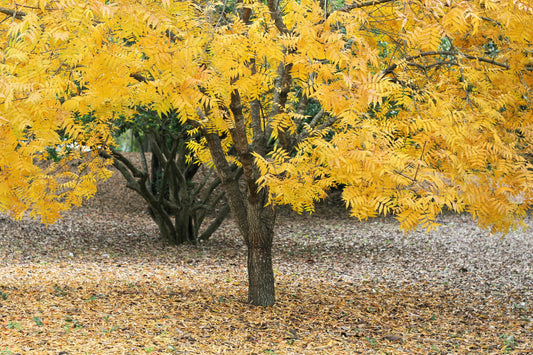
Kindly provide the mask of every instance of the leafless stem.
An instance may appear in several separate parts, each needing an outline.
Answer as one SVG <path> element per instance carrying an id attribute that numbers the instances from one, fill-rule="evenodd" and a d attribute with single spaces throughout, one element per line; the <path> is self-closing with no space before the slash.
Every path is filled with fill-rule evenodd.
<path id="1" fill-rule="evenodd" d="M 416 55 L 406 57 L 405 60 L 408 61 L 428 56 L 436 56 L 440 55 L 445 56 L 462 56 L 468 59 L 475 60 L 502 67 L 502 68 L 509 69 L 510 67 L 509 65 L 504 63 L 498 62 L 494 60 L 482 57 L 471 55 L 465 54 L 460 52 L 452 51 L 428 51 L 426 52 L 422 52 Z"/>
<path id="2" fill-rule="evenodd" d="M 285 34 L 290 32 L 283 21 L 283 18 L 281 12 L 279 8 L 279 4 L 277 0 L 267 0 L 267 5 L 270 11 L 273 20 L 277 28 L 281 33 Z"/>
<path id="3" fill-rule="evenodd" d="M 6 8 L 0 7 L 0 13 L 10 16 L 16 19 L 21 20 L 26 14 L 25 12 L 14 10 Z"/>
<path id="4" fill-rule="evenodd" d="M 372 0 L 368 1 L 362 2 L 357 2 L 353 4 L 344 7 L 340 11 L 347 12 L 357 8 L 361 8 L 371 6 L 387 3 L 395 1 L 396 0 Z"/>

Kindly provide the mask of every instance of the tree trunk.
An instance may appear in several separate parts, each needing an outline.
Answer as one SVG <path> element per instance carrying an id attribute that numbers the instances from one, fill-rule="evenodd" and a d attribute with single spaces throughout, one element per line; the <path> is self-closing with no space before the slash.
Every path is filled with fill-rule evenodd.
<path id="1" fill-rule="evenodd" d="M 152 154 L 151 161 L 151 166 L 150 168 L 151 172 L 150 177 L 151 175 L 150 185 L 151 191 L 154 196 L 158 196 L 161 192 L 162 180 L 162 174 L 163 176 L 162 169 L 163 168 L 161 165 L 159 159 L 156 154 Z"/>
<path id="2" fill-rule="evenodd" d="M 220 138 L 217 133 L 210 132 L 201 126 L 202 133 L 206 140 L 214 162 L 217 174 L 226 193 L 227 200 L 233 216 L 248 248 L 248 260 L 247 264 L 249 285 L 248 302 L 257 306 L 272 306 L 275 302 L 275 289 L 272 259 L 272 248 L 276 213 L 272 206 L 266 206 L 267 196 L 267 191 L 259 191 L 256 181 L 259 175 L 253 161 L 253 157 L 249 151 L 249 146 L 242 121 L 243 117 L 239 104 L 232 105 L 232 110 L 239 119 L 240 124 L 236 124 L 244 133 L 239 136 L 236 132 L 231 133 L 234 138 L 235 144 L 242 166 L 246 189 L 246 196 L 239 183 L 240 174 L 236 173 L 231 167 L 222 148 Z M 237 100 L 236 95 L 232 94 L 232 103 Z"/>
<path id="3" fill-rule="evenodd" d="M 150 211 L 153 219 L 156 223 L 158 227 L 160 235 L 168 244 L 176 245 L 188 242 L 196 243 L 196 235 L 194 234 L 193 221 L 187 216 L 184 217 L 180 215 L 173 216 L 175 217 L 174 224 L 172 222 L 172 218 L 165 209 L 159 206 L 158 210 L 152 207 Z"/>
<path id="4" fill-rule="evenodd" d="M 248 296 L 248 302 L 254 305 L 263 306 L 272 306 L 275 302 L 275 292 L 274 277 L 272 261 L 272 248 L 274 232 L 273 228 L 275 223 L 275 211 L 273 207 L 264 206 L 264 202 L 261 198 L 252 202 L 249 199 L 247 204 L 249 232 L 245 239 L 247 243 L 248 253 L 248 262 L 247 260 L 249 289 Z M 265 194 L 258 194 L 262 197 Z"/>
<path id="5" fill-rule="evenodd" d="M 193 216 L 191 215 L 190 211 L 193 208 L 181 208 L 175 212 L 174 219 L 175 217 L 175 230 L 176 236 L 180 240 L 176 240 L 176 244 L 187 242 L 197 243 L 197 235 Z"/>
<path id="6" fill-rule="evenodd" d="M 265 306 L 272 306 L 275 302 L 275 297 L 274 276 L 272 264 L 272 241 L 268 242 L 258 243 L 263 245 L 250 245 L 248 248 L 248 259 L 247 263 L 248 271 L 248 302 L 254 305 Z"/>

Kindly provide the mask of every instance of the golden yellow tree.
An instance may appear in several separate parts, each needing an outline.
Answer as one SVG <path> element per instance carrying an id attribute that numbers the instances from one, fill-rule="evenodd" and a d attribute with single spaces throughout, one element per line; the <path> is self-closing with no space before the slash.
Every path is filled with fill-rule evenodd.
<path id="1" fill-rule="evenodd" d="M 57 212 L 94 193 L 94 180 L 107 174 L 104 163 L 93 154 L 112 145 L 112 122 L 118 117 L 131 117 L 136 106 L 148 107 L 162 114 L 174 110 L 204 138 L 189 145 L 201 162 L 214 165 L 224 187 L 231 211 L 248 248 L 249 302 L 260 306 L 275 303 L 271 255 L 276 204 L 290 204 L 298 211 L 312 211 L 314 202 L 323 198 L 332 186 L 343 186 L 343 197 L 354 216 L 363 219 L 380 214 L 395 214 L 404 228 L 433 227 L 436 216 L 444 209 L 469 212 L 481 226 L 504 231 L 519 224 L 532 204 L 533 176 L 531 172 L 533 52 L 532 1 L 490 0 L 455 1 L 429 0 L 389 0 L 333 2 L 308 0 L 255 2 L 127 1 L 34 0 L 17 3 L 0 2 L 2 47 L 0 68 L 2 104 L 0 118 L 0 208 L 19 215 L 27 209 L 49 221 L 57 216 Z M 60 166 L 39 164 L 51 148 L 62 157 L 62 164 L 70 159 L 83 159 L 78 169 L 67 171 Z M 79 117 L 91 113 L 99 120 L 86 123 Z M 243 170 L 244 184 L 239 184 L 236 166 Z"/>

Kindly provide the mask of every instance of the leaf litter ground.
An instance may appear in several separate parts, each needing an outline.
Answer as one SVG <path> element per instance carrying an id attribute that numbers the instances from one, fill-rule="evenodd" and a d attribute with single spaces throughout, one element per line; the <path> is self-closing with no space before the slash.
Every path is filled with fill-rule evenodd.
<path id="1" fill-rule="evenodd" d="M 196 246 L 166 246 L 157 240 L 157 231 L 137 197 L 123 188 L 121 177 L 115 177 L 102 184 L 99 194 L 83 207 L 69 213 L 57 224 L 47 227 L 31 221 L 15 222 L 0 216 L 0 354 L 144 354 L 148 353 L 211 354 L 466 354 L 533 353 L 533 242 L 530 230 L 514 232 L 504 238 L 481 231 L 465 216 L 443 216 L 438 230 L 429 234 L 420 232 L 404 236 L 393 219 L 381 218 L 361 223 L 348 217 L 335 199 L 324 202 L 314 216 L 299 216 L 285 210 L 281 212 L 275 247 L 275 269 L 277 284 L 277 304 L 270 308 L 255 308 L 246 303 L 245 249 L 232 222 L 228 221 L 209 242 Z M 527 222 L 533 228 L 531 217 Z"/>

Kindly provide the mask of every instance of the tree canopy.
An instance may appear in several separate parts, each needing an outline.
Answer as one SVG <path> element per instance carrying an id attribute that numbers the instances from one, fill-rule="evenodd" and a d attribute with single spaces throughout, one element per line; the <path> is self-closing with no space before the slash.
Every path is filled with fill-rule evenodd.
<path id="1" fill-rule="evenodd" d="M 2 2 L 1 49 L 0 178 L 0 208 L 18 214 L 29 208 L 46 222 L 55 219 L 59 211 L 94 193 L 94 180 L 107 176 L 106 163 L 92 153 L 112 145 L 113 121 L 118 117 L 133 117 L 136 107 L 146 107 L 163 115 L 173 110 L 204 139 L 189 144 L 200 162 L 214 165 L 226 191 L 232 212 L 250 248 L 255 242 L 246 235 L 267 233 L 272 227 L 254 221 L 267 219 L 265 203 L 291 205 L 298 211 L 312 211 L 314 202 L 324 197 L 331 187 L 343 187 L 343 198 L 355 217 L 363 219 L 380 214 L 395 214 L 405 229 L 434 226 L 434 218 L 445 209 L 470 212 L 481 226 L 505 231 L 519 223 L 533 202 L 532 143 L 533 28 L 533 6 L 530 1 L 502 0 L 447 1 L 437 0 L 403 1 L 387 0 L 334 2 L 307 0 L 223 2 L 165 1 L 40 1 Z M 85 156 L 81 164 L 57 174 L 60 164 L 40 165 L 50 149 L 71 160 Z M 240 189 L 230 166 L 242 166 L 246 192 Z M 79 117 L 91 113 L 99 119 L 85 124 Z"/>

